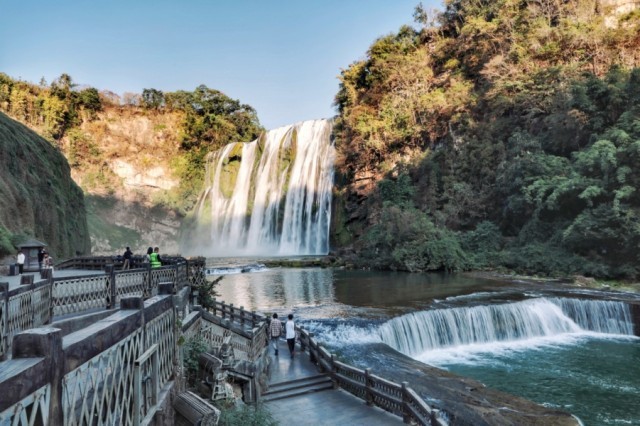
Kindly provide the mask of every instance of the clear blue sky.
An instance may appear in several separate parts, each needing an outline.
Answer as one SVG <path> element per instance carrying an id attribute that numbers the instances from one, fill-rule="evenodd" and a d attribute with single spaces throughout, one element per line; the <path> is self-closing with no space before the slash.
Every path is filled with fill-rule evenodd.
<path id="1" fill-rule="evenodd" d="M 35 83 L 44 77 L 48 83 L 63 73 L 70 74 L 75 83 L 118 93 L 130 92 L 141 93 L 144 88 L 155 88 L 163 91 L 194 90 L 200 83 L 255 107 L 262 124 L 268 129 L 308 119 L 327 118 L 336 114 L 331 102 L 337 90 L 340 70 L 364 56 L 371 43 L 380 36 L 395 32 L 404 24 L 413 24 L 412 13 L 419 0 L 271 0 L 94 0 L 90 1 L 70 0 L 41 1 L 25 0 L 0 0 L 0 71 L 12 77 Z M 422 0 L 425 7 L 440 7 L 440 1 Z"/>

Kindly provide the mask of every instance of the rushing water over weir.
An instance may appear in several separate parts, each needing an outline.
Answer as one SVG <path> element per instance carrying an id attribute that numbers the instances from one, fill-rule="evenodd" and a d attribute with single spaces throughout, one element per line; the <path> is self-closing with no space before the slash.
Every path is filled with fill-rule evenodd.
<path id="1" fill-rule="evenodd" d="M 201 196 L 197 210 L 198 231 L 196 241 L 205 253 L 215 256 L 244 255 L 303 255 L 327 253 L 335 154 L 331 139 L 332 126 L 328 120 L 313 120 L 268 131 L 257 140 L 247 143 L 231 143 L 212 155 L 208 164 L 205 190 Z"/>
<path id="2" fill-rule="evenodd" d="M 467 345 L 524 340 L 533 338 L 554 336 L 569 333 L 579 333 L 587 331 L 606 334 L 633 335 L 633 324 L 629 307 L 624 302 L 555 298 L 541 298 L 506 304 L 444 309 L 418 312 L 395 318 L 382 325 L 379 330 L 382 341 L 403 353 L 414 356 L 429 350 Z"/>

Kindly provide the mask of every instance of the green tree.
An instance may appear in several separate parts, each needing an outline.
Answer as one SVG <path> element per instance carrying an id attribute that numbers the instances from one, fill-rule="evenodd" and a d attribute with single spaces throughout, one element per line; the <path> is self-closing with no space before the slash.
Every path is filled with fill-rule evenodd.
<path id="1" fill-rule="evenodd" d="M 156 89 L 150 88 L 152 89 L 143 89 L 142 96 L 142 107 L 149 109 L 159 109 L 164 103 L 164 95 L 162 91 Z"/>

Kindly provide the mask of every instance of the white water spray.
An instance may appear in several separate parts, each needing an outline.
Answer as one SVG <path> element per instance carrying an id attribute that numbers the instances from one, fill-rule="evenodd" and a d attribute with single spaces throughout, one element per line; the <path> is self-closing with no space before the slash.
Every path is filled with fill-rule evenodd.
<path id="1" fill-rule="evenodd" d="M 329 233 L 335 152 L 331 139 L 332 125 L 328 120 L 313 120 L 269 131 L 259 139 L 249 143 L 234 143 L 213 154 L 209 160 L 206 178 L 206 187 L 201 196 L 197 207 L 198 237 L 189 243 L 212 256 L 299 255 L 326 254 L 329 249 Z"/>
<path id="2" fill-rule="evenodd" d="M 593 300 L 540 298 L 507 304 L 444 309 L 418 312 L 392 319 L 381 326 L 379 332 L 382 341 L 403 353 L 412 356 L 431 350 L 468 345 L 478 345 L 502 342 L 513 342 L 536 338 L 557 336 L 565 334 L 590 332 L 633 336 L 633 323 L 628 305 L 622 302 Z"/>

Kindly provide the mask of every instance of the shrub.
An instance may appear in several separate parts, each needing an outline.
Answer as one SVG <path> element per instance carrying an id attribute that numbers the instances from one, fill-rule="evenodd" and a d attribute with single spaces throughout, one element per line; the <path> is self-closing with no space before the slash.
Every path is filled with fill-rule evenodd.
<path id="1" fill-rule="evenodd" d="M 426 214 L 412 207 L 400 207 L 387 202 L 383 209 L 379 223 L 372 227 L 366 235 L 362 255 L 364 262 L 363 266 L 372 266 L 379 269 L 403 270 L 412 272 L 445 270 L 450 271 L 465 269 L 467 265 L 466 256 L 460 245 L 457 235 L 448 229 L 436 227 Z"/>
<path id="2" fill-rule="evenodd" d="M 219 426 L 276 426 L 278 423 L 272 416 L 270 412 L 262 405 L 250 406 L 243 404 L 238 405 L 228 405 L 220 407 L 221 411 L 221 415 L 219 421 Z"/>
<path id="3" fill-rule="evenodd" d="M 13 254 L 15 250 L 12 241 L 12 234 L 4 227 L 0 226 L 0 256 L 7 256 Z"/>
<path id="4" fill-rule="evenodd" d="M 193 385 L 199 373 L 199 356 L 207 350 L 207 345 L 203 338 L 197 337 L 187 339 L 183 346 L 183 367 L 184 367 L 188 382 Z"/>

